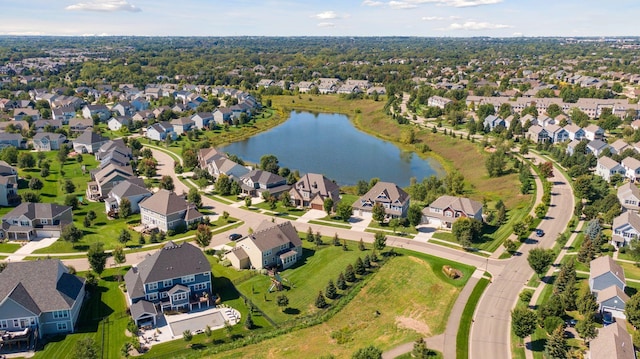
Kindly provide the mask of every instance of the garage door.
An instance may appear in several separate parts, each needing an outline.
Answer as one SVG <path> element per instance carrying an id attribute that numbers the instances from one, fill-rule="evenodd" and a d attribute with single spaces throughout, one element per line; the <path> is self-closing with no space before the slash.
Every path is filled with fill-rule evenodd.
<path id="1" fill-rule="evenodd" d="M 321 210 L 323 210 L 323 205 L 321 204 L 313 204 L 312 202 L 311 207 L 312 209 Z"/>

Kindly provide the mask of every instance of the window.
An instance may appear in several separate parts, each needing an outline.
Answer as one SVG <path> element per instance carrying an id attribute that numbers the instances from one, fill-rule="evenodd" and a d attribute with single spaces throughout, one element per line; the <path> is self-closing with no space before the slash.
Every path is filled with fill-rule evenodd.
<path id="1" fill-rule="evenodd" d="M 188 293 L 186 292 L 181 292 L 173 295 L 173 301 L 177 301 L 186 300 L 188 297 Z"/>
<path id="2" fill-rule="evenodd" d="M 148 284 L 148 289 L 151 290 L 157 290 L 158 288 L 158 284 L 157 282 L 153 282 Z"/>
<path id="3" fill-rule="evenodd" d="M 148 300 L 153 301 L 158 299 L 158 293 L 152 293 L 148 294 Z"/>
<path id="4" fill-rule="evenodd" d="M 168 297 L 168 293 L 166 292 L 161 292 L 160 295 L 161 298 L 166 298 Z"/>
<path id="5" fill-rule="evenodd" d="M 0 320 L 0 329 L 6 329 L 8 328 L 8 324 L 6 320 Z"/>
<path id="6" fill-rule="evenodd" d="M 17 319 L 13 319 L 13 327 L 18 328 L 19 326 L 19 320 Z"/>
<path id="7" fill-rule="evenodd" d="M 67 318 L 68 318 L 68 311 L 64 310 L 60 310 L 62 311 L 54 311 L 53 314 L 54 319 Z"/>
<path id="8" fill-rule="evenodd" d="M 57 330 L 60 331 L 64 331 L 68 330 L 67 323 L 68 322 L 59 322 L 61 323 L 57 323 Z"/>
<path id="9" fill-rule="evenodd" d="M 171 279 L 167 280 L 164 280 L 163 283 L 163 287 L 169 287 L 173 285 L 173 280 Z"/>
<path id="10" fill-rule="evenodd" d="M 207 287 L 207 283 L 198 283 L 193 286 L 193 291 L 197 291 L 206 289 Z"/>
<path id="11" fill-rule="evenodd" d="M 193 275 L 182 276 L 182 283 L 190 283 L 195 281 L 195 276 Z"/>
<path id="12" fill-rule="evenodd" d="M 48 220 L 46 219 L 42 219 L 40 220 L 41 224 L 48 224 Z"/>

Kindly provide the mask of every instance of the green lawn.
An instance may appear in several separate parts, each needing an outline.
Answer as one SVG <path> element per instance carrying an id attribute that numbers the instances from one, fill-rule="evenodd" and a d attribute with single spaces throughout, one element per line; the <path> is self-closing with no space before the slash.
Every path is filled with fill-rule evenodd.
<path id="1" fill-rule="evenodd" d="M 3 242 L 5 243 L 0 243 L 0 253 L 13 253 L 18 250 L 21 246 L 21 244 L 17 243 Z"/>
<path id="2" fill-rule="evenodd" d="M 125 335 L 125 329 L 130 317 L 126 314 L 126 305 L 124 296 L 118 286 L 116 275 L 125 273 L 127 269 L 120 269 L 109 269 L 104 272 L 97 288 L 89 291 L 88 298 L 83 307 L 78 322 L 78 328 L 76 333 L 54 338 L 46 344 L 43 350 L 38 350 L 34 358 L 66 358 L 70 356 L 77 341 L 86 337 L 92 337 L 100 347 L 101 358 L 121 359 L 120 351 L 122 346 L 128 339 Z"/>
<path id="3" fill-rule="evenodd" d="M 456 338 L 456 359 L 467 359 L 469 356 L 469 337 L 473 315 L 476 307 L 485 289 L 490 282 L 489 279 L 481 278 L 474 288 L 465 306 L 460 320 L 460 324 Z"/>

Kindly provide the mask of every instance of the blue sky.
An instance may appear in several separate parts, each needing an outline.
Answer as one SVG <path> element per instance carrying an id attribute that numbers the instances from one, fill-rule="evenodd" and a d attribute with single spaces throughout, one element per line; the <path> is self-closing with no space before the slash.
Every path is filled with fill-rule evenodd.
<path id="1" fill-rule="evenodd" d="M 491 36 L 498 37 L 525 36 L 640 36 L 640 27 L 636 24 L 640 13 L 640 1 L 634 0 L 382 0 L 152 0 L 2 0 L 3 15 L 0 24 L 0 34 L 58 35 L 224 36 L 247 35 L 276 36 L 406 36 L 449 37 Z"/>

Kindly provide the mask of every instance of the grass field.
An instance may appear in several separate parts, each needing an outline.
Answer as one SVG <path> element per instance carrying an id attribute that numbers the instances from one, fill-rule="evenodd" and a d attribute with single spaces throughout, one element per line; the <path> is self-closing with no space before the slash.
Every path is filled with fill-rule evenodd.
<path id="1" fill-rule="evenodd" d="M 359 348 L 371 344 L 385 350 L 405 342 L 414 340 L 417 332 L 427 336 L 439 334 L 444 331 L 449 313 L 458 294 L 467 279 L 455 282 L 445 277 L 441 269 L 445 262 L 441 259 L 402 250 L 403 255 L 389 260 L 372 279 L 345 308 L 325 323 L 297 331 L 244 348 L 218 354 L 215 358 L 235 358 L 240 357 L 263 358 L 298 358 L 302 352 L 307 357 L 317 357 L 330 354 L 336 357 L 348 357 Z M 464 272 L 466 279 L 471 275 L 472 268 L 456 266 Z M 376 310 L 381 315 L 375 316 Z M 336 338 L 340 338 L 341 345 Z M 412 273 L 411 277 L 405 274 Z"/>
<path id="2" fill-rule="evenodd" d="M 460 320 L 460 324 L 456 338 L 456 359 L 467 359 L 469 356 L 469 337 L 473 315 L 476 307 L 485 289 L 490 282 L 489 279 L 481 278 L 474 288 L 465 306 Z"/>
<path id="3" fill-rule="evenodd" d="M 0 253 L 13 253 L 18 250 L 21 246 L 21 244 L 17 243 L 12 243 L 6 242 L 4 243 L 0 243 Z"/>

